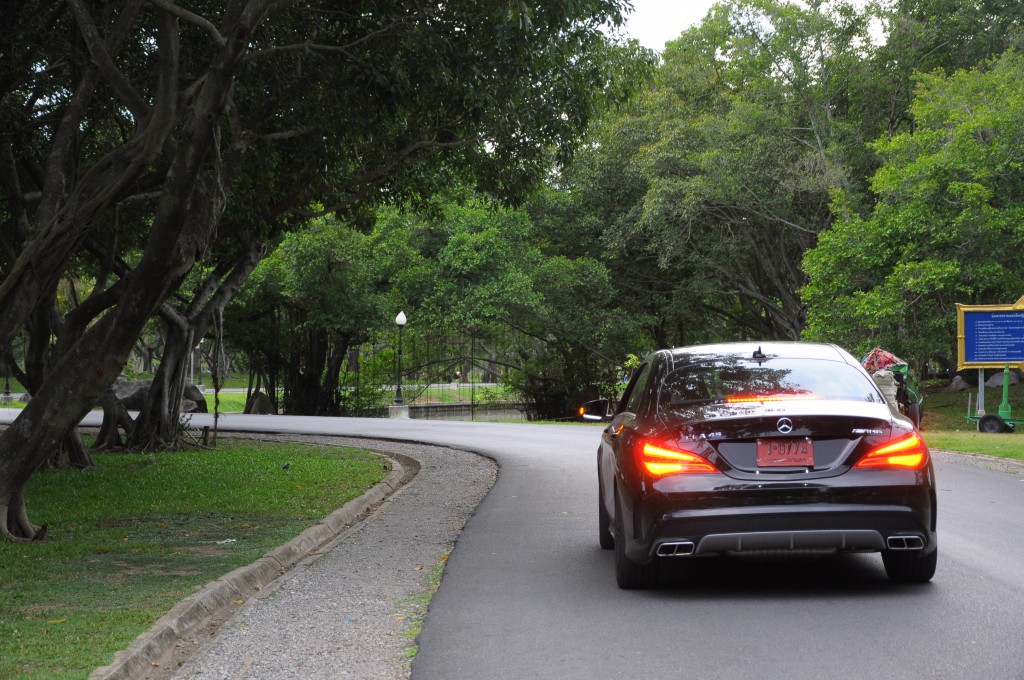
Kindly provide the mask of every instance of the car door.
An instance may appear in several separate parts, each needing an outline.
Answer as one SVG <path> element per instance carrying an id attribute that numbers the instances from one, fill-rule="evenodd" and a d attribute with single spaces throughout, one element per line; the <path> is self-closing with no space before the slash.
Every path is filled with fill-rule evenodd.
<path id="1" fill-rule="evenodd" d="M 599 453 L 599 471 L 605 507 L 611 516 L 614 512 L 614 490 L 624 474 L 629 474 L 630 468 L 629 452 L 624 450 L 623 442 L 629 440 L 637 419 L 637 413 L 640 408 L 652 374 L 652 361 L 645 361 L 634 373 L 620 401 L 619 409 L 603 432 Z"/>

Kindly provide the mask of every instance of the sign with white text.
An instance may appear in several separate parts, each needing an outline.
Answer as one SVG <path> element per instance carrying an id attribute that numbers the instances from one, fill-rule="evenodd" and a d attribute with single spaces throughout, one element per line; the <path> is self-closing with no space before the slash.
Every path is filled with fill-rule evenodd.
<path id="1" fill-rule="evenodd" d="M 1014 305 L 957 305 L 958 343 L 958 370 L 969 368 L 1001 368 L 1007 364 L 1017 364 L 1024 367 L 1024 297 Z"/>

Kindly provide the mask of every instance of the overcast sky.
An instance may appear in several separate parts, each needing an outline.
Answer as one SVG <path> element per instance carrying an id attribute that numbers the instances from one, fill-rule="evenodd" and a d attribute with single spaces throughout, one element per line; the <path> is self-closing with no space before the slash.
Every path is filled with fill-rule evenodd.
<path id="1" fill-rule="evenodd" d="M 666 42 L 676 38 L 688 27 L 701 21 L 716 0 L 632 0 L 634 11 L 628 16 L 626 30 L 629 36 L 635 38 L 644 46 L 655 50 L 662 51 Z"/>

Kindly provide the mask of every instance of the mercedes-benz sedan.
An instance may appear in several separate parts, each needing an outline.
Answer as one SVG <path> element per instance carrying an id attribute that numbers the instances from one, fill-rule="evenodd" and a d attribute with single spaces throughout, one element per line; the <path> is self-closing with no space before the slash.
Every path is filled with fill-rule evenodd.
<path id="1" fill-rule="evenodd" d="M 609 416 L 607 401 L 590 402 L 583 411 L 596 419 L 610 420 L 598 451 L 599 501 L 599 537 L 601 548 L 614 549 L 618 586 L 629 589 L 655 586 L 662 562 L 708 555 L 765 555 L 880 551 L 887 575 L 894 581 L 923 582 L 932 579 L 937 563 L 935 474 L 926 445 L 910 421 L 892 410 L 860 363 L 845 351 L 833 345 L 775 342 L 695 346 L 653 352 L 635 371 L 617 407 Z"/>

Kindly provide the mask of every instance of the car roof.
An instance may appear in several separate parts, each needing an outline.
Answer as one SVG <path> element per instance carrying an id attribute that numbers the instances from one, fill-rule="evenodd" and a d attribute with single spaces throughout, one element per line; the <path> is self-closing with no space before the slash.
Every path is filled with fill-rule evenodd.
<path id="1" fill-rule="evenodd" d="M 833 344 L 787 341 L 742 341 L 736 342 L 711 344 L 672 348 L 663 351 L 669 354 L 673 362 L 688 363 L 694 355 L 705 357 L 713 356 L 754 359 L 755 352 L 760 352 L 770 358 L 798 358 L 837 361 L 849 364 L 859 363 L 848 352 Z"/>

